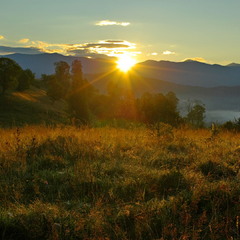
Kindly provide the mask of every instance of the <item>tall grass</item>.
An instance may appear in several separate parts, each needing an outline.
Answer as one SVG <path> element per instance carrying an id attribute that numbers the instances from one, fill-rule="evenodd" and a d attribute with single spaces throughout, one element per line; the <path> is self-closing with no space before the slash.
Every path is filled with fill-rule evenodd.
<path id="1" fill-rule="evenodd" d="M 52 128 L 41 126 L 7 129 L 0 129 L 0 230 L 2 239 L 147 239 L 239 239 L 240 185 L 239 173 L 240 155 L 238 148 L 240 144 L 240 135 L 224 132 L 220 132 L 217 136 L 211 137 L 211 132 L 207 130 L 172 129 L 166 125 L 156 129 L 133 128 L 129 129 L 111 128 L 88 128 L 58 127 Z"/>

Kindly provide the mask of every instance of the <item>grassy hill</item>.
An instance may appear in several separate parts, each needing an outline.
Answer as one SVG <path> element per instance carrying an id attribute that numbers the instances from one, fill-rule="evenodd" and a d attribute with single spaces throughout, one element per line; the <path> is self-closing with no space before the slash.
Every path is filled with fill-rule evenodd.
<path id="1" fill-rule="evenodd" d="M 0 230 L 2 239 L 105 239 L 142 240 L 165 239 L 203 239 L 239 239 L 240 187 L 239 171 L 240 157 L 239 153 L 240 135 L 223 132 L 212 138 L 210 130 L 202 130 L 172 129 L 164 124 L 162 132 L 141 128 L 129 130 L 108 128 L 90 129 L 78 129 L 71 127 L 52 128 L 40 126 L 0 130 L 1 139 L 0 144 Z"/>
<path id="2" fill-rule="evenodd" d="M 65 112 L 66 106 L 63 101 L 59 101 L 53 104 L 47 96 L 45 90 L 40 89 L 32 87 L 32 88 L 23 92 L 14 92 L 4 96 L 0 96 L 0 127 L 19 126 L 29 124 L 38 124 L 43 123 L 50 124 L 63 123 L 67 122 L 67 117 Z"/>

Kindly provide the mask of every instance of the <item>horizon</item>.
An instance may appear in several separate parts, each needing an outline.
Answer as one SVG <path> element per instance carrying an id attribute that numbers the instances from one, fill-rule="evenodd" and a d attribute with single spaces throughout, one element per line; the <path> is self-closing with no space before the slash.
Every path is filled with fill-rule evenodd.
<path id="1" fill-rule="evenodd" d="M 68 57 L 82 58 L 86 59 L 97 60 L 106 60 L 111 62 L 112 61 L 116 63 L 117 64 L 118 57 L 104 57 L 98 56 L 92 57 L 80 56 L 66 55 L 59 53 L 55 52 L 51 53 L 46 52 L 42 52 L 40 53 L 33 53 L 35 54 L 29 53 L 14 53 L 4 54 L 0 54 L 0 57 L 5 57 L 17 54 L 22 55 L 29 55 L 33 56 L 46 54 L 47 55 L 58 55 Z M 210 65 L 228 66 L 233 65 L 240 65 L 240 63 L 236 62 L 231 62 L 227 64 L 210 63 L 197 60 L 198 59 L 192 59 L 188 58 L 190 59 L 184 59 L 180 61 L 163 60 L 163 59 L 158 60 L 152 59 L 148 59 L 141 61 L 136 62 L 135 65 L 147 62 L 147 61 L 160 62 L 181 63 L 188 62 L 193 62 L 205 64 Z"/>

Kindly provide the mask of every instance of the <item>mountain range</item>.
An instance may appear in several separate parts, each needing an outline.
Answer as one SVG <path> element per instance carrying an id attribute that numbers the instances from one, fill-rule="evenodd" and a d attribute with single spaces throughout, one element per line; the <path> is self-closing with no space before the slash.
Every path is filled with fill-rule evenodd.
<path id="1" fill-rule="evenodd" d="M 183 85 L 206 87 L 229 86 L 236 86 L 240 85 L 240 64 L 233 63 L 225 66 L 214 64 L 209 64 L 190 60 L 183 62 L 157 61 L 150 60 L 146 61 L 135 65 L 134 69 L 140 76 L 148 78 L 158 79 Z M 83 70 L 84 74 L 93 74 L 109 72 L 117 66 L 113 59 L 99 58 L 91 58 L 67 56 L 55 53 L 52 54 L 45 53 L 41 54 L 14 54 L 6 55 L 6 57 L 13 59 L 24 69 L 29 68 L 39 77 L 43 74 L 54 74 L 54 63 L 60 61 L 64 61 L 71 65 L 73 60 L 78 59 L 82 62 Z"/>
<path id="2" fill-rule="evenodd" d="M 181 106 L 189 99 L 193 100 L 195 99 L 200 100 L 206 105 L 207 113 L 219 111 L 224 111 L 219 121 L 227 120 L 231 117 L 238 117 L 240 98 L 240 64 L 234 63 L 225 66 L 214 64 L 210 64 L 194 61 L 176 62 L 147 60 L 147 61 L 136 64 L 128 75 L 128 79 L 131 83 L 132 89 L 138 97 L 145 92 L 160 92 L 165 93 L 172 90 L 180 100 Z M 43 74 L 54 74 L 54 62 L 64 61 L 70 64 L 77 58 L 81 61 L 85 77 L 97 88 L 102 92 L 106 92 L 107 86 L 109 81 L 119 78 L 121 74 L 117 71 L 114 59 L 96 59 L 80 57 L 64 56 L 56 53 L 52 54 L 45 53 L 32 55 L 24 54 L 13 54 L 5 56 L 14 60 L 24 69 L 28 68 L 32 70 L 38 78 Z M 232 113 L 236 113 L 234 116 Z"/>

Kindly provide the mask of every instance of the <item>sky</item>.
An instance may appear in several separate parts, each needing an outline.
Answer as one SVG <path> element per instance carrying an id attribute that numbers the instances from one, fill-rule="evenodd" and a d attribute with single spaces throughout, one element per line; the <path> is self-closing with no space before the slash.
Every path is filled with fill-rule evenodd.
<path id="1" fill-rule="evenodd" d="M 240 16 L 239 12 L 240 6 L 240 0 L 110 0 L 4 0 L 0 0 L 0 54 L 21 53 L 35 54 L 45 52 L 51 53 L 56 52 L 66 55 L 93 57 L 119 56 L 127 54 L 135 58 L 138 62 L 150 59 L 154 60 L 183 61 L 187 59 L 192 59 L 205 62 L 224 65 L 233 62 L 240 63 Z"/>

